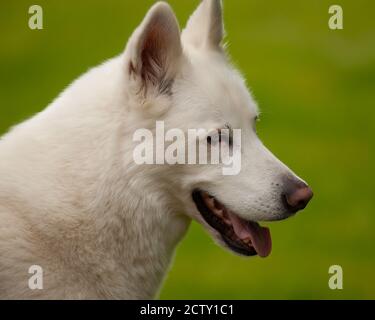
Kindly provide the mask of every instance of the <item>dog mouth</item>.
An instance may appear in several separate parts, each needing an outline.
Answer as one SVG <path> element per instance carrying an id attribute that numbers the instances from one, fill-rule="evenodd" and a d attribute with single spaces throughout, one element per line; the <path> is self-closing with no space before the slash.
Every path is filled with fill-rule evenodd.
<path id="1" fill-rule="evenodd" d="M 193 190 L 192 197 L 198 210 L 206 222 L 219 233 L 222 239 L 231 250 L 241 255 L 250 256 L 258 255 L 261 257 L 266 257 L 270 254 L 272 247 L 272 243 L 269 229 L 265 227 L 261 227 L 257 222 L 249 221 L 242 218 L 227 208 L 213 196 L 204 191 L 198 190 Z"/>

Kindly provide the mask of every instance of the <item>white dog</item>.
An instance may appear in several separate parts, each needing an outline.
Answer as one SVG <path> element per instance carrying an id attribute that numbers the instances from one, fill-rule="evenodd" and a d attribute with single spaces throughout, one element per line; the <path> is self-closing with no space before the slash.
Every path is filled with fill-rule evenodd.
<path id="1" fill-rule="evenodd" d="M 154 5 L 131 37 L 123 54 L 91 70 L 77 80 L 41 113 L 15 128 L 0 140 L 0 298 L 71 299 L 134 299 L 155 297 L 171 260 L 176 246 L 186 232 L 192 218 L 202 224 L 217 242 L 239 254 L 267 256 L 272 248 L 269 230 L 256 222 L 284 219 L 304 208 L 312 196 L 311 189 L 268 151 L 257 138 L 255 127 L 258 112 L 241 76 L 230 64 L 222 44 L 224 30 L 220 0 L 204 0 L 190 19 L 181 35 L 174 13 L 166 3 L 160 2 Z M 134 149 L 133 134 L 139 127 L 154 130 L 156 120 L 164 121 L 166 127 L 186 130 L 190 128 L 236 128 L 242 130 L 242 169 L 239 175 L 223 176 L 220 165 L 136 165 L 131 157 Z M 29 289 L 30 269 L 33 264 L 43 269 L 43 289 Z"/>

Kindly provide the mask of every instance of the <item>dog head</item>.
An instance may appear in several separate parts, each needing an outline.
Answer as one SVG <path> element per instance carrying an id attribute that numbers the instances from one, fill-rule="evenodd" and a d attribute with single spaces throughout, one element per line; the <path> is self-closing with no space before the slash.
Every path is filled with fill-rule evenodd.
<path id="1" fill-rule="evenodd" d="M 175 15 L 166 3 L 158 3 L 152 7 L 143 22 L 130 39 L 125 55 L 126 67 L 134 93 L 142 100 L 144 118 L 164 121 L 167 128 L 178 128 L 187 133 L 190 128 L 204 128 L 208 134 L 199 136 L 198 140 L 224 147 L 240 156 L 240 170 L 230 175 L 223 175 L 223 164 L 171 165 L 163 166 L 163 173 L 159 175 L 160 181 L 165 181 L 166 188 L 178 205 L 178 209 L 204 225 L 217 241 L 237 253 L 248 256 L 253 255 L 267 256 L 271 250 L 271 240 L 269 230 L 260 226 L 258 222 L 284 219 L 304 208 L 312 197 L 312 192 L 305 182 L 298 177 L 263 145 L 256 134 L 256 123 L 259 117 L 258 108 L 246 86 L 242 76 L 233 68 L 222 44 L 224 33 L 221 2 L 217 0 L 203 0 L 181 34 Z M 234 129 L 240 130 L 239 140 L 233 140 Z M 192 145 L 196 146 L 196 141 L 185 141 L 186 150 Z M 219 137 L 213 142 L 212 136 Z"/>

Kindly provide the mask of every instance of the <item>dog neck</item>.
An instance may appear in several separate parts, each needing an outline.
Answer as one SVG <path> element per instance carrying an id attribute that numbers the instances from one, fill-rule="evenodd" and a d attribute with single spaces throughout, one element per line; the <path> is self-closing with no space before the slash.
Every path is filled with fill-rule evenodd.
<path id="1" fill-rule="evenodd" d="M 96 209 L 96 213 L 102 217 L 97 217 L 95 222 L 99 236 L 96 240 L 95 246 L 99 248 L 106 254 L 116 267 L 117 278 L 119 282 L 114 287 L 119 287 L 118 292 L 113 291 L 113 297 L 145 299 L 153 298 L 156 296 L 174 253 L 175 247 L 185 234 L 190 223 L 190 219 L 182 215 L 177 215 L 164 201 L 161 195 L 153 193 L 151 198 L 147 196 L 147 186 L 129 188 L 125 191 L 120 202 L 110 204 L 103 197 L 100 205 Z M 112 284 L 103 282 L 102 285 L 108 289 Z M 139 181 L 145 181 L 141 177 Z M 112 267 L 108 265 L 108 270 Z"/>

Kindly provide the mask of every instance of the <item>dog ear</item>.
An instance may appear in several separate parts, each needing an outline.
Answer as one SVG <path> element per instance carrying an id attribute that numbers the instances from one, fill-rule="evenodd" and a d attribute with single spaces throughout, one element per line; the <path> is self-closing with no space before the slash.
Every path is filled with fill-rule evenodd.
<path id="1" fill-rule="evenodd" d="M 203 0 L 199 6 L 190 18 L 182 34 L 182 41 L 185 43 L 190 44 L 198 48 L 207 48 L 217 50 L 223 50 L 221 43 L 224 37 L 225 32 L 224 31 L 221 0 Z"/>
<path id="2" fill-rule="evenodd" d="M 157 2 L 149 11 L 141 24 L 133 34 L 129 41 L 126 51 L 126 59 L 128 71 L 130 76 L 136 78 L 140 84 L 146 91 L 151 86 L 156 89 L 161 93 L 165 93 L 169 90 L 177 71 L 182 55 L 182 50 L 179 25 L 175 16 L 170 6 L 166 3 L 162 2 Z"/>

